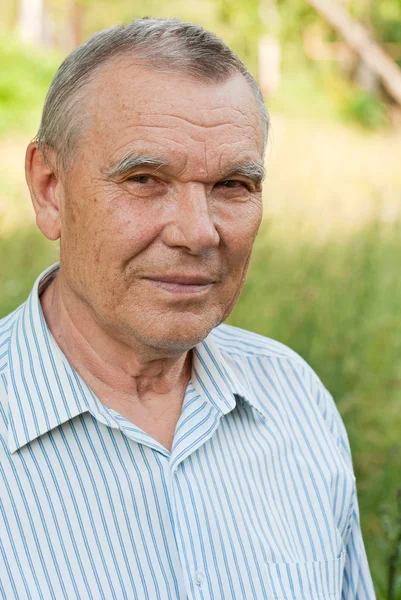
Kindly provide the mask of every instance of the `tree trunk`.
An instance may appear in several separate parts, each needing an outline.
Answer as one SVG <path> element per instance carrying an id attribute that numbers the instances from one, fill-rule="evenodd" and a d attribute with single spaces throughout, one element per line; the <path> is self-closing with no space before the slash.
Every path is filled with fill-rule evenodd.
<path id="1" fill-rule="evenodd" d="M 73 48 L 79 46 L 84 40 L 83 32 L 84 16 L 84 6 L 77 1 L 78 0 L 73 0 L 71 7 L 71 26 L 72 34 Z"/>
<path id="2" fill-rule="evenodd" d="M 20 0 L 17 25 L 17 29 L 22 40 L 27 43 L 32 43 L 38 45 L 44 43 L 44 0 Z"/>
<path id="3" fill-rule="evenodd" d="M 279 88 L 281 80 L 281 49 L 278 37 L 279 23 L 280 20 L 276 4 L 276 0 L 259 0 L 259 13 L 261 21 L 267 34 L 262 36 L 259 42 L 258 52 L 259 54 L 259 84 L 265 96 L 269 98 L 275 95 Z"/>
<path id="4" fill-rule="evenodd" d="M 397 103 L 401 105 L 401 70 L 398 66 L 371 37 L 367 29 L 351 17 L 344 7 L 339 4 L 336 0 L 307 0 L 307 2 L 321 14 L 334 29 L 338 31 L 349 45 L 360 57 L 366 64 L 369 69 L 380 77 L 385 88 Z"/>
<path id="5" fill-rule="evenodd" d="M 274 96 L 280 87 L 281 79 L 280 65 L 281 61 L 281 49 L 278 39 L 270 36 L 264 36 L 259 41 L 259 45 L 258 49 L 259 55 L 259 84 L 266 98 L 270 98 Z"/>

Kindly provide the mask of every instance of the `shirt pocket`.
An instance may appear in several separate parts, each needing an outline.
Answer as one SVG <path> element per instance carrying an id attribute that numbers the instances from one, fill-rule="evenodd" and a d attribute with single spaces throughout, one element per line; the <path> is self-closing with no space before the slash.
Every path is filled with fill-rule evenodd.
<path id="1" fill-rule="evenodd" d="M 265 563 L 267 574 L 267 582 L 270 594 L 268 598 L 286 600 L 341 600 L 344 567 L 345 563 L 345 551 L 336 559 L 324 561 L 281 563 Z"/>

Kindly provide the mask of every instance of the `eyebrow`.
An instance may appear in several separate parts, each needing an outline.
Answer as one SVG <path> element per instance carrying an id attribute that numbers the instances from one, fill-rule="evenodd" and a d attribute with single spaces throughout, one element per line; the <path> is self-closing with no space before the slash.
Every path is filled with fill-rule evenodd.
<path id="1" fill-rule="evenodd" d="M 145 166 L 150 167 L 159 168 L 167 164 L 167 160 L 162 157 L 157 157 L 149 155 L 139 155 L 135 153 L 129 152 L 122 157 L 115 165 L 105 171 L 105 174 L 110 177 L 114 177 L 121 176 L 129 172 L 135 168 Z"/>
<path id="2" fill-rule="evenodd" d="M 246 178 L 252 180 L 256 184 L 261 183 L 265 176 L 265 172 L 264 163 L 257 161 L 248 161 L 243 163 L 236 165 L 230 168 L 228 172 L 224 175 L 223 179 L 226 179 L 234 175 L 238 175 Z"/>
<path id="3" fill-rule="evenodd" d="M 139 155 L 135 153 L 129 152 L 122 157 L 115 165 L 105 171 L 105 174 L 110 177 L 117 177 L 122 176 L 136 168 L 144 166 L 149 167 L 154 167 L 155 170 L 169 164 L 167 158 L 148 155 Z M 235 175 L 244 177 L 258 184 L 262 182 L 265 176 L 265 168 L 262 162 L 251 160 L 232 166 L 222 177 L 223 180 Z"/>

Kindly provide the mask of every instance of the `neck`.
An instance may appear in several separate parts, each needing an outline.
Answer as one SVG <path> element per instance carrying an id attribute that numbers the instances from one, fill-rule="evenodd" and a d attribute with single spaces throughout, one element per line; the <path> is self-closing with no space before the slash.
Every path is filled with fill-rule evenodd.
<path id="1" fill-rule="evenodd" d="M 100 400 L 104 398 L 117 403 L 141 404 L 151 410 L 152 403 L 160 405 L 163 399 L 171 401 L 171 394 L 178 398 L 181 402 L 191 374 L 191 352 L 186 352 L 178 356 L 163 356 L 155 349 L 132 347 L 113 336 L 98 323 L 92 309 L 75 295 L 63 279 L 60 271 L 41 296 L 42 309 L 49 328 L 57 343 L 71 364 L 96 394 Z"/>

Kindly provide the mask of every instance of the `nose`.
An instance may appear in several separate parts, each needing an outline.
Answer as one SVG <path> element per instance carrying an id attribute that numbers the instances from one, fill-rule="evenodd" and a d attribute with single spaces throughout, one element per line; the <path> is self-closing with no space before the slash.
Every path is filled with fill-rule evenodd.
<path id="1" fill-rule="evenodd" d="M 205 253 L 219 245 L 220 238 L 211 214 L 205 187 L 202 183 L 194 182 L 184 184 L 175 197 L 171 217 L 164 230 L 164 242 L 171 247 L 181 247 L 191 254 L 198 255 Z"/>

